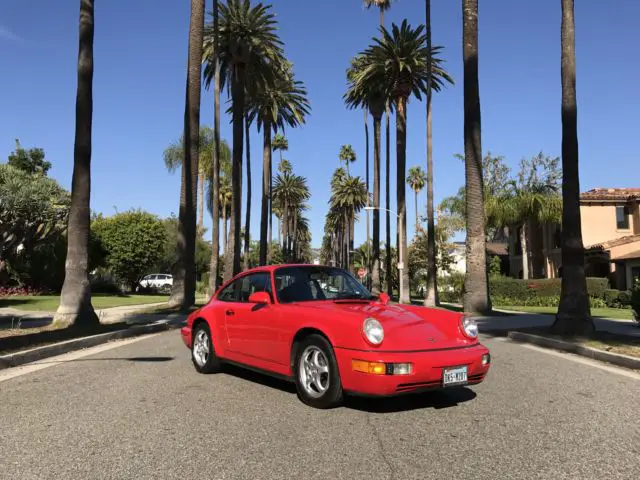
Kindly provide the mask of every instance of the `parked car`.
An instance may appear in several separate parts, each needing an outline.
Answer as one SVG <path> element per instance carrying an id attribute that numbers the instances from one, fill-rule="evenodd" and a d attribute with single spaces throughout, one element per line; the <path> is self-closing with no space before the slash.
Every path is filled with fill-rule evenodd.
<path id="1" fill-rule="evenodd" d="M 201 373 L 219 373 L 222 363 L 235 363 L 295 382 L 300 401 L 317 408 L 329 408 L 340 404 L 345 394 L 389 396 L 426 390 L 477 384 L 484 380 L 490 366 L 490 351 L 478 341 L 478 328 L 474 320 L 459 313 L 410 305 L 390 304 L 388 295 L 383 293 L 375 297 L 350 273 L 340 268 L 311 265 L 281 265 L 257 268 L 240 274 L 221 287 L 207 304 L 190 315 L 181 331 L 182 340 L 190 350 L 195 369 Z"/>
<path id="2" fill-rule="evenodd" d="M 139 285 L 136 289 L 137 292 L 148 290 L 160 292 L 165 293 L 169 293 L 173 284 L 173 280 L 172 275 L 168 274 L 149 274 L 144 277 L 139 281 Z"/>

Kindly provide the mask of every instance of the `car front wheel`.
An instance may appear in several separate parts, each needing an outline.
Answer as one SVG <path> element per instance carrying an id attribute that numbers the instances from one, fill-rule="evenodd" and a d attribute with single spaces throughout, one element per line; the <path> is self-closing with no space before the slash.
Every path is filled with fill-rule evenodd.
<path id="1" fill-rule="evenodd" d="M 342 403 L 343 393 L 338 368 L 333 349 L 325 337 L 318 335 L 311 335 L 302 340 L 298 347 L 295 362 L 295 379 L 298 395 L 302 402 L 315 408 L 325 409 L 334 407 Z"/>
<path id="2" fill-rule="evenodd" d="M 192 335 L 193 340 L 191 349 L 192 355 L 192 361 L 196 370 L 200 373 L 208 374 L 220 371 L 220 362 L 218 357 L 216 356 L 209 327 L 206 323 L 199 323 L 194 329 Z"/>

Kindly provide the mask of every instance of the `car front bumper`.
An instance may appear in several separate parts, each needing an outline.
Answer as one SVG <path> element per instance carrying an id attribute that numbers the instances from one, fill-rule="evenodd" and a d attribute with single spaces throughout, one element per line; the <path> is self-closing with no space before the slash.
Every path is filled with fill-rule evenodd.
<path id="1" fill-rule="evenodd" d="M 343 388 L 347 393 L 377 396 L 391 396 L 431 389 L 446 388 L 443 384 L 443 368 L 467 366 L 467 381 L 456 385 L 460 386 L 477 384 L 483 381 L 490 367 L 490 353 L 488 349 L 479 343 L 471 347 L 413 352 L 385 352 L 365 351 L 336 348 L 335 352 Z M 352 364 L 353 360 L 366 362 L 395 363 L 412 363 L 412 373 L 404 375 L 363 373 L 353 370 Z M 489 363 L 483 364 L 483 355 L 489 355 Z"/>

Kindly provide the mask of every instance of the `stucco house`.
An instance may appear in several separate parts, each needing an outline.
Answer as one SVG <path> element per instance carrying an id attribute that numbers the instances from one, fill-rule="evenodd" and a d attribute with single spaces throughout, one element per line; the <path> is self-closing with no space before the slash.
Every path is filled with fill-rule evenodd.
<path id="1" fill-rule="evenodd" d="M 596 188 L 580 194 L 580 206 L 583 242 L 585 247 L 585 265 L 588 276 L 601 277 L 609 277 L 613 287 L 620 289 L 632 288 L 635 279 L 640 278 L 640 188 Z M 547 224 L 537 225 L 530 222 L 527 237 L 527 258 L 531 278 L 555 278 L 561 275 L 561 227 L 557 224 Z M 522 276 L 522 264 L 523 260 L 519 231 L 513 231 L 509 238 L 509 253 L 510 271 L 513 277 Z"/>

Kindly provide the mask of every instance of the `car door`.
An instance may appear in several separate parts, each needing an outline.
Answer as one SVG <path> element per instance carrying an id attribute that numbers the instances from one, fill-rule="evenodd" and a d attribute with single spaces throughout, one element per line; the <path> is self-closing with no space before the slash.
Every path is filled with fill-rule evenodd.
<path id="1" fill-rule="evenodd" d="M 229 350 L 257 359 L 273 361 L 276 356 L 273 351 L 277 334 L 273 324 L 277 319 L 276 306 L 272 304 L 255 304 L 248 301 L 251 294 L 258 292 L 267 292 L 272 298 L 271 276 L 269 272 L 253 272 L 238 279 L 237 301 L 225 311 L 225 318 L 227 334 L 229 339 Z"/>

